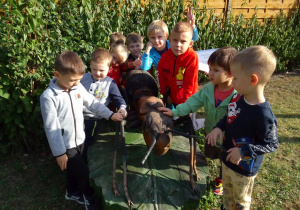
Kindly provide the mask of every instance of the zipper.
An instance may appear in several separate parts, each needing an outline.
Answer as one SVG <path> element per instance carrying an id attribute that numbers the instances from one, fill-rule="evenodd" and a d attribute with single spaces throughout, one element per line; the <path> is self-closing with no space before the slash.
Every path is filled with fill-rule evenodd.
<path id="1" fill-rule="evenodd" d="M 177 57 L 175 57 L 173 70 L 173 74 L 172 77 L 174 77 L 175 71 L 176 61 Z"/>
<path id="2" fill-rule="evenodd" d="M 73 105 L 70 93 L 69 91 L 68 94 L 70 99 L 72 111 L 74 122 L 75 137 L 75 141 L 76 149 L 76 151 L 78 147 L 77 142 L 76 135 L 77 137 L 76 125 L 76 121 L 74 111 Z"/>

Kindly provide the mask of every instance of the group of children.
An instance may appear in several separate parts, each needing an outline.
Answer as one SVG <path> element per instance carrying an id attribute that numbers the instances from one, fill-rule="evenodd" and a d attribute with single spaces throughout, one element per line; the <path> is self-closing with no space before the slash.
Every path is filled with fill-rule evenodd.
<path id="1" fill-rule="evenodd" d="M 205 156 L 212 159 L 220 159 L 221 163 L 220 175 L 216 180 L 215 194 L 224 195 L 224 209 L 250 209 L 252 189 L 255 177 L 261 165 L 264 154 L 275 151 L 278 147 L 277 122 L 269 104 L 264 95 L 264 88 L 276 68 L 276 59 L 272 51 L 263 46 L 253 46 L 238 52 L 234 47 L 224 47 L 217 50 L 209 57 L 208 63 L 210 70 L 208 75 L 210 82 L 198 91 L 198 57 L 196 53 L 191 47 L 194 41 L 198 39 L 198 34 L 191 10 L 188 10 L 188 22 L 180 22 L 175 24 L 167 41 L 169 34 L 166 24 L 160 20 L 152 21 L 147 30 L 148 41 L 143 55 L 141 52 L 143 48 L 143 37 L 135 33 L 131 33 L 125 38 L 121 33 L 113 33 L 110 37 L 110 51 L 100 48 L 95 50 L 91 55 L 90 67 L 92 73 L 85 73 L 85 67 L 79 56 L 74 52 L 66 51 L 57 56 L 55 63 L 54 78 L 50 81 L 50 85 L 41 96 L 40 101 L 45 130 L 51 150 L 61 170 L 67 170 L 67 187 L 65 198 L 85 205 L 86 209 L 95 209 L 94 192 L 89 185 L 89 172 L 86 156 L 87 147 L 92 143 L 101 118 L 110 119 L 114 121 L 122 121 L 127 115 L 125 102 L 118 89 L 121 82 L 122 74 L 133 69 L 149 70 L 152 64 L 157 68 L 159 85 L 161 94 L 165 94 L 167 87 L 171 88 L 167 107 L 158 108 L 167 116 L 183 116 L 197 111 L 200 107 L 204 107 L 205 112 L 205 135 L 207 140 L 205 144 Z M 114 113 L 107 106 L 111 100 L 118 111 Z M 222 146 L 216 142 L 222 142 Z"/>

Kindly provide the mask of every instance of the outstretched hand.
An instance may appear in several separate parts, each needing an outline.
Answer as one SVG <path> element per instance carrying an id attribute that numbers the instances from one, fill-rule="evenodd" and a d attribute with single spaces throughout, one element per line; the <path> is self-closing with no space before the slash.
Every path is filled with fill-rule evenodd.
<path id="1" fill-rule="evenodd" d="M 173 117 L 173 113 L 169 108 L 165 107 L 158 107 L 157 109 L 162 112 L 163 112 L 163 114 L 168 116 Z"/>
<path id="2" fill-rule="evenodd" d="M 142 63 L 143 62 L 139 59 L 141 58 L 137 58 L 134 62 L 133 60 L 133 64 L 135 67 L 139 67 Z"/>
<path id="3" fill-rule="evenodd" d="M 218 136 L 221 142 L 223 139 L 223 134 L 221 129 L 216 127 L 217 128 L 215 128 L 205 137 L 209 145 L 210 144 L 211 146 L 215 146 L 216 144 L 216 143 Z"/>
<path id="4" fill-rule="evenodd" d="M 120 108 L 117 113 L 120 113 L 122 115 L 123 119 L 127 117 L 127 112 L 124 108 Z"/>
<path id="5" fill-rule="evenodd" d="M 189 7 L 188 9 L 187 7 L 187 22 L 190 23 L 194 30 L 195 26 L 196 28 L 195 23 L 195 15 L 193 13 L 193 7 Z"/>

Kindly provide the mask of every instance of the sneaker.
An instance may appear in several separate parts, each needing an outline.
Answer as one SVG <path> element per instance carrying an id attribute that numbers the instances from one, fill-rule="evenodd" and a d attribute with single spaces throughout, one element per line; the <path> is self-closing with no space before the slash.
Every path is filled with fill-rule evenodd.
<path id="1" fill-rule="evenodd" d="M 85 204 L 85 202 L 83 196 L 83 195 L 78 192 L 75 192 L 71 194 L 66 191 L 65 198 L 67 200 L 73 200 L 80 204 Z"/>
<path id="2" fill-rule="evenodd" d="M 215 180 L 215 184 L 213 189 L 213 193 L 217 195 L 223 195 L 223 191 L 222 180 L 220 178 L 216 178 Z"/>
<path id="3" fill-rule="evenodd" d="M 96 208 L 94 196 L 87 196 L 83 195 L 83 196 L 85 203 L 85 209 L 88 210 L 95 210 Z"/>

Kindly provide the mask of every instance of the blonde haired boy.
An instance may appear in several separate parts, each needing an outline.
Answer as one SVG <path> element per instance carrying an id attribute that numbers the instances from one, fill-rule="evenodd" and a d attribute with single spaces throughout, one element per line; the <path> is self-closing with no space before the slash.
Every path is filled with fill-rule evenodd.
<path id="1" fill-rule="evenodd" d="M 170 48 L 170 44 L 168 40 L 167 39 L 169 35 L 169 31 L 167 25 L 161 20 L 155 20 L 148 26 L 147 31 L 147 35 L 149 40 L 146 46 L 145 51 L 141 58 L 142 63 L 139 67 L 143 70 L 149 70 L 153 63 L 156 70 L 159 61 L 163 53 L 165 53 Z M 195 25 L 195 17 L 193 14 L 193 10 L 192 8 L 188 8 L 187 13 L 187 22 L 191 25 L 192 29 L 192 39 L 194 43 L 198 38 L 200 36 L 198 35 L 198 31 Z"/>
<path id="2" fill-rule="evenodd" d="M 235 56 L 230 65 L 233 78 L 233 84 L 235 88 L 241 96 L 235 94 L 228 106 L 227 114 L 217 124 L 213 131 L 206 136 L 209 145 L 215 146 L 217 137 L 223 140 L 222 166 L 224 209 L 250 209 L 251 200 L 251 196 L 255 178 L 261 166 L 265 153 L 269 153 L 273 152 L 278 148 L 277 121 L 273 113 L 270 105 L 264 96 L 264 88 L 276 68 L 276 58 L 272 51 L 264 46 L 253 46 L 241 51 Z M 222 132 L 225 131 L 224 140 Z"/>
<path id="3" fill-rule="evenodd" d="M 107 107 L 112 100 L 114 106 L 118 109 L 118 113 L 121 113 L 125 119 L 127 114 L 126 109 L 126 104 L 120 93 L 118 88 L 114 80 L 107 75 L 112 63 L 112 56 L 107 50 L 102 48 L 97 48 L 99 49 L 94 50 L 90 57 L 90 63 L 91 73 L 85 73 L 80 81 L 87 91 L 91 94 L 103 104 Z M 86 147 L 90 146 L 93 142 L 97 133 L 97 131 L 100 125 L 100 121 L 101 117 L 86 109 L 84 109 L 84 116 L 85 132 L 86 136 L 85 145 Z"/>
<path id="4" fill-rule="evenodd" d="M 170 38 L 170 48 L 167 52 L 163 54 L 157 66 L 159 83 L 160 87 L 160 92 L 164 95 L 168 86 L 170 87 L 170 98 L 168 106 L 172 105 L 176 107 L 179 104 L 183 103 L 192 95 L 198 91 L 198 58 L 197 54 L 191 47 L 193 43 L 192 38 L 193 30 L 191 25 L 187 22 L 180 22 L 175 24 L 172 31 Z"/>
<path id="5" fill-rule="evenodd" d="M 123 45 L 120 44 L 111 49 L 112 60 L 112 64 L 111 68 L 108 73 L 108 76 L 115 80 L 115 81 L 118 86 L 120 85 L 121 77 L 121 73 L 120 64 L 124 63 L 126 60 L 128 56 L 128 52 L 127 48 Z"/>

